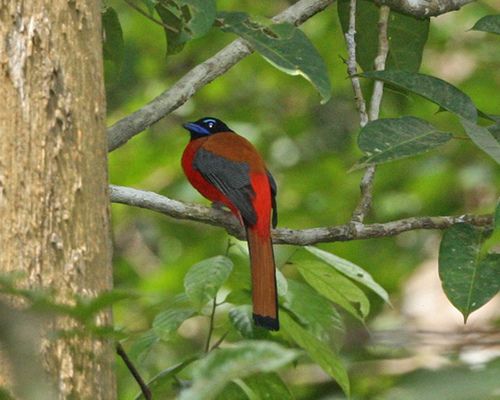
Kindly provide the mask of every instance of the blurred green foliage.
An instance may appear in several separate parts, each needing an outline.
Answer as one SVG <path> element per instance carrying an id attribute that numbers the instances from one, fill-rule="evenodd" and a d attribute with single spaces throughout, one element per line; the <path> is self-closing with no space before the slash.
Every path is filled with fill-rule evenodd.
<path id="1" fill-rule="evenodd" d="M 236 131 L 253 142 L 263 155 L 278 183 L 279 227 L 299 228 L 347 223 L 359 197 L 358 185 L 363 171 L 346 173 L 362 155 L 356 144 L 359 122 L 344 61 L 347 57 L 342 33 L 334 6 L 315 16 L 301 27 L 325 61 L 333 88 L 332 99 L 324 105 L 320 105 L 320 96 L 308 82 L 282 73 L 255 54 L 245 59 L 199 92 L 184 105 L 109 155 L 110 182 L 156 192 L 183 201 L 207 203 L 187 182 L 180 167 L 180 157 L 189 138 L 180 123 L 210 115 L 220 118 Z M 227 234 L 221 229 L 192 222 L 179 221 L 148 211 L 115 204 L 113 208 L 115 286 L 137 295 L 114 305 L 116 327 L 130 333 L 130 341 L 125 343 L 147 380 L 204 349 L 210 319 L 204 315 L 192 318 L 180 326 L 179 334 L 162 343 L 149 334 L 154 318 L 180 300 L 185 274 L 192 265 L 225 252 L 228 245 Z M 425 119 L 442 131 L 453 133 L 456 138 L 432 152 L 379 166 L 375 180 L 373 209 L 366 222 L 381 222 L 413 216 L 493 212 L 500 182 L 497 164 L 471 143 L 457 119 L 424 99 L 388 88 L 385 92 L 381 116 L 395 118 L 407 114 Z M 106 83 L 109 125 L 139 108 L 173 84 L 189 70 L 232 41 L 234 36 L 213 28 L 204 37 L 188 42 L 180 54 L 165 56 L 166 47 L 164 30 L 119 0 L 107 0 L 118 14 L 123 32 L 124 52 L 121 70 Z M 480 17 L 499 10 L 494 0 L 488 0 L 432 20 L 420 72 L 441 78 L 458 87 L 485 113 L 500 114 L 500 74 L 500 41 L 497 35 L 468 31 Z M 363 267 L 387 290 L 397 313 L 404 282 L 423 261 L 437 257 L 440 233 L 432 231 L 412 231 L 393 238 L 325 244 L 320 247 Z M 351 378 L 353 398 L 370 399 L 397 392 L 400 379 L 376 369 L 362 374 L 356 366 L 378 358 L 365 345 L 365 327 L 346 315 L 347 342 L 341 356 L 354 366 Z M 338 385 L 316 370 L 290 369 L 284 378 L 297 399 L 343 398 Z M 245 0 L 218 0 L 218 11 L 243 11 L 258 18 L 271 17 L 290 5 L 290 1 L 256 2 Z M 235 266 L 227 284 L 243 298 L 250 285 L 245 243 L 239 243 L 228 252 Z M 290 246 L 275 246 L 277 264 L 298 289 L 302 281 L 298 272 L 289 262 L 296 250 Z M 132 399 L 138 392 L 137 386 L 122 363 L 118 359 L 119 399 Z M 371 304 L 367 325 L 388 309 L 382 300 L 371 291 L 365 290 Z M 216 315 L 214 337 L 219 338 L 228 327 L 227 315 Z M 152 350 L 145 354 L 131 348 L 139 339 L 155 341 Z M 169 382 L 165 396 L 171 396 L 171 387 L 182 387 L 183 374 Z M 418 373 L 410 375 L 402 387 L 409 391 L 419 377 Z M 369 94 L 372 82 L 363 79 L 363 89 Z M 226 339 L 238 339 L 233 331 Z M 440 383 L 434 379 L 427 387 Z"/>

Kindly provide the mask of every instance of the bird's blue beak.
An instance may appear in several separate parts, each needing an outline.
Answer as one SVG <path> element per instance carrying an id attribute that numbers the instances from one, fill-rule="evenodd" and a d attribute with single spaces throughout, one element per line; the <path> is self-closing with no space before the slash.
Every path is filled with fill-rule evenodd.
<path id="1" fill-rule="evenodd" d="M 189 122 L 182 125 L 184 128 L 191 132 L 203 135 L 208 135 L 210 132 L 205 128 L 193 122 Z"/>
<path id="2" fill-rule="evenodd" d="M 183 127 L 188 130 L 192 130 L 196 125 L 192 122 L 188 122 L 181 125 L 183 126 Z"/>

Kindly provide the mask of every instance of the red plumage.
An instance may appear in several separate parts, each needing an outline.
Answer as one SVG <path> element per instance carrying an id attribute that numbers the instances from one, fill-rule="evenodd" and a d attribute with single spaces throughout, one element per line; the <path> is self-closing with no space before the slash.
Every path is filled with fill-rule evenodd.
<path id="1" fill-rule="evenodd" d="M 251 143 L 244 138 L 229 130 L 225 124 L 214 118 L 204 118 L 194 123 L 184 125 L 191 133 L 191 140 L 187 146 L 182 157 L 182 166 L 189 181 L 202 195 L 212 201 L 224 204 L 244 225 L 246 229 L 250 256 L 252 275 L 252 295 L 254 320 L 256 324 L 274 330 L 279 329 L 275 265 L 270 231 L 272 211 L 276 212 L 274 197 L 276 193 L 274 180 L 267 170 L 264 161 Z"/>

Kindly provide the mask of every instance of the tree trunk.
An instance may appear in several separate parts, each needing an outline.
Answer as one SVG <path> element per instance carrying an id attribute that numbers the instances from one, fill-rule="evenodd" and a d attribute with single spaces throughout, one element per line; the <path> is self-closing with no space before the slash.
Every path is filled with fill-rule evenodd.
<path id="1" fill-rule="evenodd" d="M 75 296 L 93 297 L 112 288 L 111 254 L 107 178 L 107 149 L 105 130 L 105 101 L 102 64 L 100 1 L 74 0 L 0 0 L 0 274 L 23 271 L 23 286 L 30 289 L 50 289 L 58 303 L 75 304 Z M 56 339 L 50 335 L 50 330 L 74 330 L 82 327 L 69 317 L 58 316 L 43 326 L 48 333 L 42 341 L 42 356 L 44 368 L 50 376 L 59 399 L 112 399 L 116 398 L 112 343 L 86 334 Z M 95 321 L 99 326 L 112 325 L 111 311 L 100 312 Z M 5 370 L 0 361 L 0 379 Z"/>

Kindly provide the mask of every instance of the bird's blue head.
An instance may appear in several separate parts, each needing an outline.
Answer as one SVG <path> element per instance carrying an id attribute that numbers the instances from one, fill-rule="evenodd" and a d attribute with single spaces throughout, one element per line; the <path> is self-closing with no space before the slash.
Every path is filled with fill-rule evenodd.
<path id="1" fill-rule="evenodd" d="M 183 124 L 183 127 L 189 131 L 192 139 L 196 139 L 202 137 L 211 135 L 216 133 L 232 131 L 225 123 L 220 120 L 216 118 L 210 117 L 204 117 L 194 122 L 190 122 Z"/>

